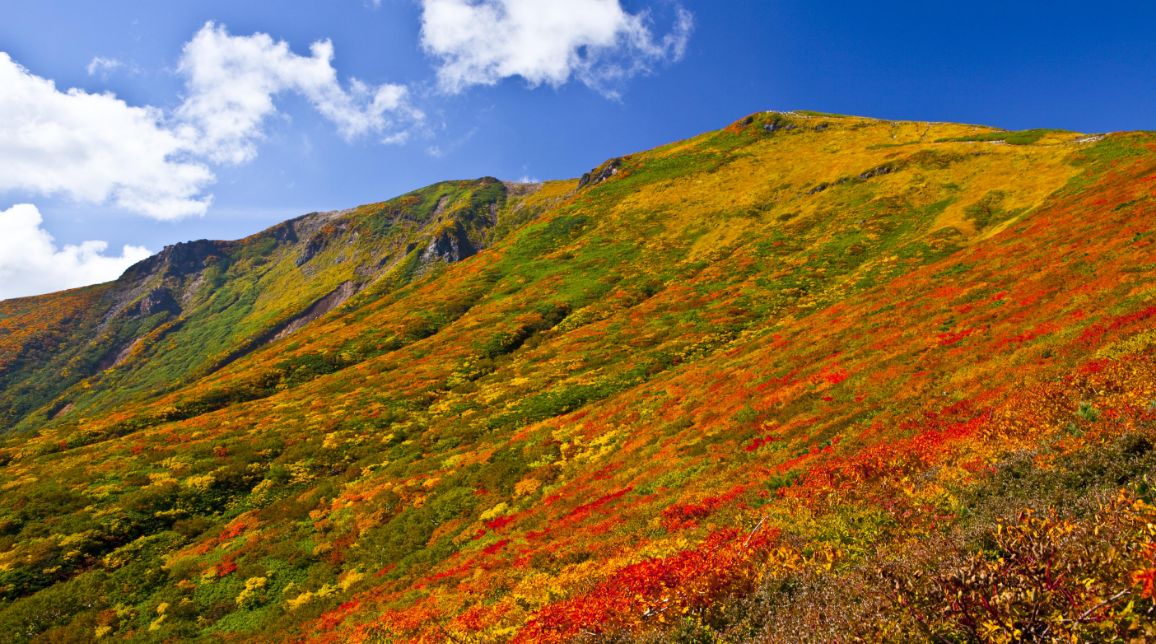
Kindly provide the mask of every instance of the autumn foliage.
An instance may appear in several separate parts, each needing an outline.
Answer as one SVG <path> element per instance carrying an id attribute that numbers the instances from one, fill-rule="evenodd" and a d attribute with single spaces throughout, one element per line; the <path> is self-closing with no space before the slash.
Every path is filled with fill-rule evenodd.
<path id="1" fill-rule="evenodd" d="M 1007 132 L 974 126 L 883 121 L 809 113 L 764 113 L 711 133 L 609 162 L 587 179 L 526 186 L 488 179 L 442 183 L 383 203 L 299 218 L 239 242 L 199 242 L 166 250 L 113 284 L 0 304 L 0 629 L 14 641 L 173 640 L 280 641 L 1140 641 L 1156 638 L 1156 448 L 1156 135 Z"/>

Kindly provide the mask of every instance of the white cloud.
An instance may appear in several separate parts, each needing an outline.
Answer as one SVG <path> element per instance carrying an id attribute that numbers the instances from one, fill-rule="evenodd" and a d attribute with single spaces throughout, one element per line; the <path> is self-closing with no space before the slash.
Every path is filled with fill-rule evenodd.
<path id="1" fill-rule="evenodd" d="M 273 100 L 283 93 L 299 93 L 347 139 L 372 135 L 385 144 L 401 144 L 425 117 L 409 104 L 406 87 L 393 84 L 369 85 L 353 78 L 343 87 L 333 66 L 334 48 L 327 39 L 312 44 L 309 57 L 294 54 L 286 43 L 262 34 L 231 36 L 224 27 L 209 22 L 185 46 L 178 70 L 186 82 L 186 98 L 171 114 L 150 106 L 133 107 L 110 93 L 95 94 L 76 89 L 58 90 L 52 81 L 35 75 L 0 51 L 0 181 L 0 194 L 11 191 L 67 198 L 89 204 L 109 204 L 161 220 L 204 214 L 212 201 L 207 189 L 215 180 L 211 164 L 245 162 L 254 158 L 265 120 L 278 111 Z M 0 213 L 0 297 L 47 291 L 112 279 L 132 263 L 149 254 L 144 248 L 126 246 L 120 256 L 108 256 L 105 242 L 93 241 L 56 248 L 51 235 L 42 229 L 39 211 L 32 205 L 19 205 Z M 115 58 L 95 57 L 86 68 L 90 75 L 103 77 L 115 69 L 129 68 Z"/>
<path id="2" fill-rule="evenodd" d="M 617 0 L 422 0 L 423 10 L 421 36 L 423 49 L 440 60 L 439 83 L 444 92 L 457 93 L 472 85 L 492 85 L 506 78 L 520 76 L 533 86 L 544 84 L 559 86 L 574 78 L 602 93 L 613 96 L 615 87 L 627 78 L 650 70 L 657 63 L 681 59 L 694 23 L 690 12 L 678 7 L 675 23 L 669 34 L 657 38 L 650 27 L 647 13 L 627 13 Z"/>
<path id="3" fill-rule="evenodd" d="M 56 246 L 52 236 L 41 227 L 42 217 L 36 206 L 29 204 L 19 204 L 0 212 L 0 299 L 4 299 L 59 290 L 116 279 L 126 268 L 152 254 L 147 248 L 125 245 L 119 256 L 106 255 L 107 243 L 102 241 L 87 241 L 77 245 Z"/>
<path id="4" fill-rule="evenodd" d="M 186 78 L 188 96 L 176 112 L 177 117 L 196 131 L 195 145 L 197 152 L 217 162 L 242 163 L 254 157 L 265 119 L 276 112 L 273 97 L 285 92 L 299 92 L 347 139 L 373 134 L 385 143 L 403 143 L 410 127 L 423 118 L 422 113 L 409 105 L 406 87 L 394 84 L 369 85 L 355 79 L 349 82 L 348 89 L 342 87 L 332 64 L 334 53 L 332 42 L 325 40 L 312 43 L 309 57 L 293 53 L 286 42 L 273 40 L 269 35 L 260 33 L 249 36 L 232 36 L 225 27 L 209 22 L 184 47 L 179 70 Z"/>
<path id="5" fill-rule="evenodd" d="M 332 64 L 334 47 L 328 40 L 313 43 L 310 56 L 300 56 L 267 35 L 232 36 L 222 27 L 209 22 L 186 44 L 179 69 L 185 77 L 187 96 L 173 114 L 155 108 L 131 106 L 110 93 L 94 94 L 77 89 L 58 90 L 52 81 L 36 76 L 0 51 L 0 184 L 0 192 L 17 190 L 49 196 L 63 196 L 84 203 L 108 203 L 158 219 L 173 219 L 205 213 L 212 199 L 205 191 L 214 180 L 211 163 L 241 163 L 253 159 L 265 119 L 277 112 L 273 98 L 286 91 L 302 94 L 347 139 L 374 134 L 386 144 L 402 143 L 423 115 L 408 104 L 406 87 L 390 84 L 371 86 L 354 79 L 343 89 Z M 96 57 L 88 65 L 89 74 L 96 75 L 124 66 L 116 59 Z"/>
<path id="6" fill-rule="evenodd" d="M 89 63 L 86 68 L 88 75 L 93 76 L 100 75 L 104 78 L 108 73 L 124 66 L 124 65 L 119 59 L 96 56 Z"/>
<path id="7" fill-rule="evenodd" d="M 21 190 L 47 195 L 63 195 L 82 202 L 109 203 L 162 220 L 204 213 L 210 200 L 201 192 L 214 178 L 207 166 L 187 158 L 188 143 L 166 126 L 161 111 L 147 107 L 132 107 L 110 94 L 92 94 L 76 89 L 60 92 L 51 81 L 35 76 L 0 51 L 0 163 L 0 191 Z"/>

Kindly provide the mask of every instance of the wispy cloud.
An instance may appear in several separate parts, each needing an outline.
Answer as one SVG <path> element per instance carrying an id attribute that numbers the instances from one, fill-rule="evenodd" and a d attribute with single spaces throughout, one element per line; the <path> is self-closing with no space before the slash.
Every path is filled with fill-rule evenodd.
<path id="1" fill-rule="evenodd" d="M 96 56 L 89 63 L 86 68 L 88 76 L 96 76 L 107 77 L 109 73 L 117 69 L 124 67 L 124 63 L 118 59 Z"/>
<path id="2" fill-rule="evenodd" d="M 478 127 L 474 126 L 464 133 L 451 140 L 442 140 L 439 144 L 430 145 L 426 150 L 427 155 L 434 158 L 442 158 L 447 156 L 470 141 L 478 133 Z"/>

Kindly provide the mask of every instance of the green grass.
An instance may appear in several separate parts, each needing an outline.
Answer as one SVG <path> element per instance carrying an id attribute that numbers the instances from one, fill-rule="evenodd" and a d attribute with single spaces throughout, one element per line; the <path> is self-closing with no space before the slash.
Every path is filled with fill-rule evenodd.
<path id="1" fill-rule="evenodd" d="M 956 142 L 1002 142 L 1012 145 L 1032 145 L 1037 143 L 1049 134 L 1060 133 L 1068 134 L 1070 131 L 1053 129 L 1032 129 L 1020 131 L 1003 131 L 986 133 L 969 136 L 944 138 L 936 139 L 935 143 Z"/>

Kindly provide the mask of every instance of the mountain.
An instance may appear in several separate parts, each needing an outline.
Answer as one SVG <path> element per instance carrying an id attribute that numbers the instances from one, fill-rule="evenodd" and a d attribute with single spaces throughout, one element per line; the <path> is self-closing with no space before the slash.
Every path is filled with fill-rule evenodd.
<path id="1" fill-rule="evenodd" d="M 45 421 L 86 412 L 111 392 L 114 407 L 200 378 L 273 341 L 289 336 L 371 285 L 378 294 L 433 270 L 436 264 L 461 260 L 484 248 L 497 233 L 519 220 L 514 212 L 499 225 L 498 214 L 511 192 L 525 191 L 525 186 L 507 185 L 493 178 L 470 182 L 446 182 L 391 201 L 340 212 L 315 213 L 295 219 L 238 242 L 198 241 L 174 245 L 129 269 L 116 283 L 64 293 L 51 305 L 38 297 L 5 302 L 3 316 L 16 318 L 14 344 L 5 351 L 13 365 L 1 377 L 0 418 L 11 428 L 39 427 Z M 31 315 L 38 323 L 30 324 L 21 316 Z"/>
<path id="2" fill-rule="evenodd" d="M 443 183 L 382 203 L 297 218 L 240 241 L 177 244 L 129 269 L 117 282 L 0 304 L 0 631 L 19 641 L 224 639 L 242 641 L 737 641 L 1117 639 L 1156 638 L 1156 499 L 1156 133 L 1083 134 L 871 119 L 806 112 L 767 112 L 691 139 L 608 161 L 577 180 L 515 185 L 490 178 Z"/>

